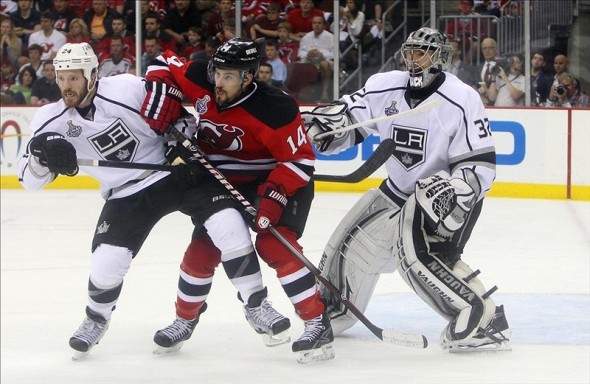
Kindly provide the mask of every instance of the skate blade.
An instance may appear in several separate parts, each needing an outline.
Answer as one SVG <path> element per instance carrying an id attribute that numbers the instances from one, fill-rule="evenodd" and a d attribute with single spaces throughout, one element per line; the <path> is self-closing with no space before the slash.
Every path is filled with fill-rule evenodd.
<path id="1" fill-rule="evenodd" d="M 154 355 L 165 355 L 171 353 L 177 352 L 181 349 L 184 342 L 182 341 L 177 344 L 171 347 L 164 347 L 157 345 L 153 352 Z"/>
<path id="2" fill-rule="evenodd" d="M 497 352 L 512 351 L 511 345 L 509 341 L 505 341 L 501 343 L 493 343 L 477 346 L 478 347 L 472 346 L 463 346 L 453 347 L 448 349 L 449 353 L 470 353 L 493 352 Z"/>
<path id="3" fill-rule="evenodd" d="M 272 347 L 284 344 L 289 342 L 290 340 L 290 336 L 287 330 L 274 335 L 262 334 L 261 334 L 264 344 L 268 347 Z"/>
<path id="4" fill-rule="evenodd" d="M 74 351 L 74 352 L 71 359 L 73 360 L 71 361 L 78 361 L 83 359 L 89 354 L 90 350 L 90 348 L 88 351 L 84 352 L 78 351 Z"/>
<path id="5" fill-rule="evenodd" d="M 303 364 L 308 364 L 308 363 L 321 361 L 333 359 L 335 356 L 335 352 L 333 348 L 332 343 L 329 343 L 319 348 L 305 351 L 300 351 L 297 358 L 298 363 Z"/>

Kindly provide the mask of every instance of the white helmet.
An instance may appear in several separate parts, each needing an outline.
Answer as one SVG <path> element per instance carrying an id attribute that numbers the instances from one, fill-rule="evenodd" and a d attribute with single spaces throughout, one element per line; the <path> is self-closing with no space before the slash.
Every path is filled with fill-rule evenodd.
<path id="1" fill-rule="evenodd" d="M 91 46 L 87 43 L 80 43 L 76 44 L 72 43 L 67 43 L 60 48 L 53 61 L 56 73 L 60 70 L 69 70 L 82 69 L 84 73 L 84 77 L 88 80 L 88 85 L 90 89 L 92 81 L 91 80 L 91 75 L 93 71 L 97 70 L 98 64 L 98 60 Z"/>
<path id="2" fill-rule="evenodd" d="M 417 89 L 423 88 L 429 85 L 436 74 L 446 69 L 451 59 L 453 50 L 445 34 L 431 28 L 423 27 L 411 33 L 402 47 L 402 55 L 406 65 L 410 73 L 410 88 Z M 432 65 L 425 67 L 417 67 L 414 65 L 412 52 L 420 51 L 430 56 Z"/>

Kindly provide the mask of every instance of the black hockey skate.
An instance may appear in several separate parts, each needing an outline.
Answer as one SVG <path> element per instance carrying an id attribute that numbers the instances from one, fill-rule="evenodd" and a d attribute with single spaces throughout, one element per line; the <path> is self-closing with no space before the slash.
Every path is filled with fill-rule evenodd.
<path id="1" fill-rule="evenodd" d="M 178 317 L 174 321 L 172 324 L 156 332 L 153 339 L 157 346 L 152 353 L 159 355 L 175 352 L 181 349 L 183 343 L 191 337 L 194 330 L 199 321 L 201 314 L 206 311 L 207 307 L 206 301 L 201 307 L 196 318 L 192 320 L 188 320 Z"/>
<path id="2" fill-rule="evenodd" d="M 249 297 L 248 304 L 243 307 L 244 313 L 247 320 L 252 327 L 257 333 L 261 334 L 265 345 L 271 347 L 286 343 L 290 341 L 290 337 L 288 333 L 290 326 L 290 320 L 282 315 L 273 308 L 271 304 L 267 299 L 267 290 L 265 287 L 263 290 L 255 293 Z"/>
<path id="3" fill-rule="evenodd" d="M 496 307 L 495 313 L 489 325 L 484 329 L 480 328 L 475 336 L 466 340 L 454 342 L 441 342 L 442 349 L 448 349 L 450 353 L 463 352 L 496 351 L 511 351 L 511 347 L 510 342 L 511 332 L 505 316 L 503 304 Z"/>
<path id="4" fill-rule="evenodd" d="M 317 361 L 333 359 L 335 355 L 332 344 L 334 337 L 329 317 L 325 312 L 319 316 L 304 322 L 305 327 L 304 332 L 300 338 L 293 343 L 292 348 L 292 352 L 300 352 L 296 360 L 303 365 L 313 361 Z"/>
<path id="5" fill-rule="evenodd" d="M 73 360 L 79 360 L 86 356 L 95 345 L 102 339 L 108 328 L 110 320 L 107 320 L 97 313 L 93 311 L 88 307 L 86 307 L 86 312 L 87 316 L 78 329 L 70 339 L 69 342 L 70 347 L 76 351 L 72 357 Z"/>

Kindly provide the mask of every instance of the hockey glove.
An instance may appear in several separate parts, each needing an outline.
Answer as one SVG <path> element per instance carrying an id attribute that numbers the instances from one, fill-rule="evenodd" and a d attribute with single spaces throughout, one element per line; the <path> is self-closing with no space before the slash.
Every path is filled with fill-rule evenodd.
<path id="1" fill-rule="evenodd" d="M 177 87 L 162 82 L 150 81 L 146 81 L 146 85 L 147 95 L 141 108 L 141 114 L 147 123 L 157 134 L 162 135 L 169 129 L 170 125 L 176 121 L 181 115 L 181 106 L 183 95 Z"/>
<path id="2" fill-rule="evenodd" d="M 351 124 L 351 119 L 347 112 L 348 108 L 346 103 L 337 102 L 327 106 L 320 106 L 315 108 L 310 112 L 302 112 L 301 116 L 304 121 L 305 128 L 308 136 L 319 152 L 325 152 L 333 143 L 336 139 L 340 139 L 345 136 L 345 132 L 334 132 L 341 128 Z M 334 133 L 321 139 L 317 139 L 316 136 L 327 132 L 332 132 Z"/>
<path id="3" fill-rule="evenodd" d="M 287 203 L 287 200 L 285 188 L 281 185 L 276 184 L 272 182 L 265 182 L 258 187 L 258 194 L 260 198 L 260 202 L 257 216 L 254 223 L 254 230 L 259 233 L 267 231 L 269 226 L 273 226 L 277 224 Z"/>
<path id="4" fill-rule="evenodd" d="M 165 152 L 165 155 L 170 164 L 174 166 L 170 172 L 176 182 L 196 185 L 200 184 L 209 173 L 191 153 L 185 148 L 179 145 L 168 145 Z"/>
<path id="5" fill-rule="evenodd" d="M 415 194 L 416 200 L 429 226 L 434 230 L 436 234 L 448 239 L 452 237 L 453 233 L 462 227 L 470 211 L 476 203 L 477 196 L 469 184 L 460 178 L 450 178 L 449 174 L 444 171 L 440 171 L 430 177 L 417 181 L 415 188 Z"/>
<path id="6" fill-rule="evenodd" d="M 40 164 L 48 168 L 50 172 L 57 174 L 61 174 L 69 176 L 75 176 L 79 170 L 77 163 L 76 151 L 73 145 L 65 139 L 63 135 L 53 132 L 46 132 L 32 138 L 29 145 L 29 149 L 32 155 L 36 156 L 39 160 Z"/>

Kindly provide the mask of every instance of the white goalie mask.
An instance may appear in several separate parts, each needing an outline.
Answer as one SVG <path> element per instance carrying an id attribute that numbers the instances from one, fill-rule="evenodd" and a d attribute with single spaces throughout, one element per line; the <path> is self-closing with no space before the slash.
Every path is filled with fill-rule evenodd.
<path id="1" fill-rule="evenodd" d="M 410 74 L 410 87 L 413 89 L 419 89 L 427 87 L 432 81 L 435 75 L 447 68 L 451 58 L 453 50 L 446 36 L 442 33 L 434 29 L 423 27 L 411 33 L 402 47 L 402 56 Z"/>
<path id="2" fill-rule="evenodd" d="M 92 81 L 92 73 L 97 71 L 98 65 L 98 59 L 91 46 L 87 43 L 81 43 L 77 44 L 71 43 L 67 43 L 60 48 L 53 61 L 55 69 L 56 77 L 59 70 L 75 70 L 79 69 L 83 70 L 84 76 L 88 82 L 87 84 L 89 93 L 94 87 L 97 81 Z"/>

